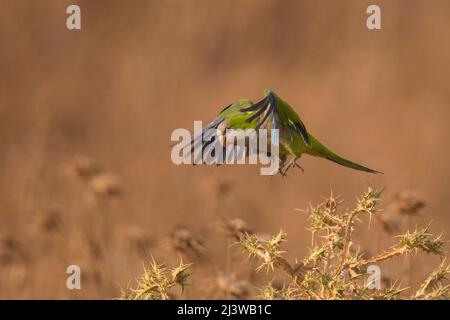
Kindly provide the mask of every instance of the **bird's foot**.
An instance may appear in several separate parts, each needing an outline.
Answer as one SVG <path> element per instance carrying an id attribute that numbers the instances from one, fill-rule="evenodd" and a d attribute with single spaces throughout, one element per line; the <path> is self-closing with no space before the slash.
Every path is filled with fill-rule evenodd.
<path id="1" fill-rule="evenodd" d="M 304 174 L 304 169 L 295 161 L 299 158 L 292 158 L 288 163 L 284 164 L 280 167 L 279 172 L 281 174 L 283 178 L 287 176 L 287 172 L 292 168 L 299 168 Z"/>
<path id="2" fill-rule="evenodd" d="M 305 171 L 303 167 L 302 167 L 294 160 L 293 166 L 299 168 L 302 172 L 303 174 Z"/>

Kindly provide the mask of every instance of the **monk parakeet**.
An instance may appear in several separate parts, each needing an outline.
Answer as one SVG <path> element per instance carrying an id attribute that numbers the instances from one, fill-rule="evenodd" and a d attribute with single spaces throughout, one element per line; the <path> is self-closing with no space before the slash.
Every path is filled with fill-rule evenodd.
<path id="1" fill-rule="evenodd" d="M 240 99 L 224 108 L 213 121 L 204 128 L 201 135 L 193 138 L 191 142 L 191 152 L 196 144 L 201 144 L 203 148 L 214 143 L 219 143 L 225 146 L 226 132 L 230 129 L 278 129 L 278 134 L 270 139 L 268 143 L 278 144 L 279 148 L 279 168 L 278 172 L 284 176 L 289 169 L 295 167 L 304 170 L 295 162 L 300 158 L 302 154 L 307 154 L 313 156 L 327 159 L 344 166 L 354 169 L 372 173 L 382 173 L 341 157 L 330 150 L 321 143 L 312 135 L 307 131 L 305 126 L 298 115 L 287 102 L 282 99 L 272 90 L 265 89 L 261 100 L 255 103 L 248 99 Z M 215 133 L 215 137 L 209 137 L 205 139 L 205 134 L 209 129 L 213 129 Z"/>

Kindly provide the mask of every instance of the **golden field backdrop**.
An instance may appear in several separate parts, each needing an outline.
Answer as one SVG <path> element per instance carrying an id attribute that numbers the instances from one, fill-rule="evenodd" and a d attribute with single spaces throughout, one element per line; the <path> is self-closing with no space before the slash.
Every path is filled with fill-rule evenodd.
<path id="1" fill-rule="evenodd" d="M 226 218 L 240 218 L 260 233 L 277 233 L 280 228 L 288 232 L 288 258 L 301 257 L 310 245 L 304 215 L 293 210 L 322 201 L 331 191 L 342 196 L 349 207 L 368 184 L 385 189 L 385 210 L 397 192 L 413 192 L 427 204 L 417 217 L 401 218 L 400 231 L 433 221 L 431 231 L 450 233 L 449 200 L 450 176 L 449 162 L 450 70 L 450 3 L 445 1 L 376 1 L 382 11 L 382 30 L 368 31 L 365 24 L 368 1 L 195 1 L 75 1 L 81 7 L 82 31 L 68 31 L 65 26 L 66 8 L 72 1 L 26 1 L 0 0 L 0 30 L 0 298 L 113 298 L 142 271 L 142 263 L 152 256 L 169 264 L 176 263 L 180 254 L 174 247 L 174 233 L 180 230 L 191 233 L 205 248 L 201 258 L 182 253 L 186 261 L 195 261 L 194 275 L 200 289 L 187 288 L 187 298 L 213 298 L 216 290 L 207 286 L 219 275 L 231 274 L 256 286 L 265 273 L 254 276 L 242 261 L 245 255 L 227 250 L 229 242 L 217 226 Z M 290 103 L 301 116 L 309 131 L 337 153 L 385 173 L 377 176 L 351 170 L 326 161 L 304 157 L 300 161 L 306 173 L 291 171 L 287 178 L 260 176 L 257 166 L 191 167 L 171 164 L 171 131 L 178 127 L 193 130 L 193 120 L 209 121 L 226 105 L 239 98 L 259 99 L 264 88 L 271 88 Z M 401 258 L 394 266 L 382 268 L 383 274 L 401 276 L 406 284 L 419 282 L 438 262 L 420 255 L 414 268 Z M 82 269 L 82 290 L 66 289 L 66 268 L 75 263 Z M 359 236 L 369 252 L 389 246 L 389 240 L 363 232 Z"/>

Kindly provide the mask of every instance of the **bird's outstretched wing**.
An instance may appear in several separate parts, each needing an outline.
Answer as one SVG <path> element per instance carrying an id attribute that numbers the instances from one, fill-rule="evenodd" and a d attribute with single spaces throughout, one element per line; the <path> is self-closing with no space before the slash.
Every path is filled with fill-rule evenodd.
<path id="1" fill-rule="evenodd" d="M 217 132 L 215 131 L 218 127 L 224 120 L 224 118 L 218 117 L 211 122 L 205 127 L 203 128 L 202 132 L 198 135 L 193 137 L 190 143 L 190 148 L 189 152 L 186 156 L 190 157 L 194 152 L 195 149 L 201 147 L 201 151 L 208 147 L 213 146 L 218 140 Z M 202 153 L 197 156 L 200 157 L 193 162 L 196 163 L 201 162 Z"/>
<path id="2" fill-rule="evenodd" d="M 228 124 L 224 127 L 233 129 L 228 122 L 229 122 L 230 118 L 243 107 L 245 107 L 253 104 L 252 100 L 246 99 L 241 99 L 228 105 L 221 110 L 216 118 L 203 128 L 201 133 L 193 137 L 190 143 L 190 152 L 188 155 L 189 157 L 193 153 L 195 148 L 201 147 L 203 151 L 204 150 L 209 147 L 210 148 L 214 148 L 215 144 L 219 142 L 219 134 L 224 134 L 218 132 L 219 127 L 224 121 Z"/>
<path id="3" fill-rule="evenodd" d="M 287 130 L 291 140 L 294 140 L 293 134 L 295 131 L 299 135 L 307 146 L 311 148 L 311 141 L 306 128 L 296 113 L 290 109 L 290 113 L 277 103 L 277 98 L 270 92 L 266 97 L 252 105 L 241 109 L 240 112 L 254 112 L 246 121 L 250 123 L 256 119 L 260 119 L 255 127 L 256 131 L 260 128 L 268 128 L 270 123 L 272 129 Z"/>

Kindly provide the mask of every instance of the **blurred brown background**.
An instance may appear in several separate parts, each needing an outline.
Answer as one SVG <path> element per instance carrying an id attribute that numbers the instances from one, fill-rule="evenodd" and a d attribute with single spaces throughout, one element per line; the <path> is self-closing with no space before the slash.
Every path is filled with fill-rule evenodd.
<path id="1" fill-rule="evenodd" d="M 368 31 L 366 25 L 368 1 L 213 1 L 199 0 L 177 1 L 48 1 L 2 0 L 0 16 L 0 213 L 0 298 L 113 298 L 142 271 L 142 261 L 148 261 L 150 252 L 160 261 L 176 264 L 179 256 L 173 245 L 174 230 L 183 226 L 207 248 L 203 258 L 185 255 L 185 261 L 194 261 L 194 285 L 187 289 L 185 298 L 214 298 L 214 288 L 207 287 L 219 274 L 233 274 L 253 285 L 266 278 L 264 272 L 255 280 L 243 254 L 227 250 L 229 241 L 216 225 L 225 217 L 242 219 L 258 232 L 272 234 L 282 229 L 288 231 L 287 258 L 302 257 L 310 243 L 305 216 L 293 210 L 321 201 L 332 190 L 344 197 L 349 208 L 369 184 L 378 187 L 388 186 L 384 196 L 386 208 L 397 192 L 411 190 L 427 203 L 420 215 L 401 222 L 402 230 L 433 221 L 432 232 L 450 231 L 449 204 L 450 171 L 448 167 L 450 46 L 450 1 L 375 1 L 382 9 L 382 31 Z M 318 159 L 304 157 L 301 161 L 306 173 L 292 171 L 288 178 L 260 176 L 257 166 L 194 167 L 173 165 L 170 160 L 170 134 L 175 127 L 193 129 L 193 120 L 210 121 L 228 102 L 245 97 L 257 100 L 265 87 L 272 88 L 298 111 L 310 131 L 334 151 L 385 173 L 377 176 L 355 171 Z M 438 262 L 421 256 L 415 270 L 405 269 L 403 258 L 396 261 L 396 267 L 381 267 L 384 274 L 403 277 L 405 285 L 421 280 Z M 82 31 L 68 31 L 65 26 L 67 5 L 75 3 L 81 6 Z M 67 290 L 65 269 L 70 264 L 81 265 L 83 290 Z M 365 228 L 359 238 L 369 252 L 374 252 L 380 244 Z M 382 249 L 390 244 L 383 240 Z"/>

